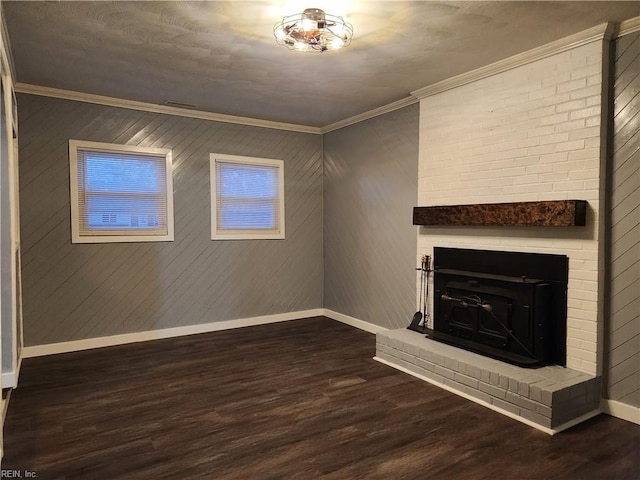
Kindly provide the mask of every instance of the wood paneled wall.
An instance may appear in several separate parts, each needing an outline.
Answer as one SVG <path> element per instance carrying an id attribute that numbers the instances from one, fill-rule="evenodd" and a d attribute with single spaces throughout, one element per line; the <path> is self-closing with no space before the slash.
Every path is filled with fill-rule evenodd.
<path id="1" fill-rule="evenodd" d="M 609 224 L 610 284 L 606 358 L 607 368 L 607 398 L 640 408 L 640 203 L 640 32 L 620 37 L 615 43 L 613 145 L 610 165 L 611 181 L 611 193 L 609 208 Z"/>
<path id="2" fill-rule="evenodd" d="M 21 218 L 24 291 L 25 344 L 29 346 L 318 308 L 322 306 L 322 136 L 179 117 L 28 95 L 19 95 Z M 72 139 L 169 148 L 173 149 L 175 242 L 71 245 L 68 143 Z M 212 241 L 210 235 L 209 152 L 284 159 L 285 164 L 286 240 Z"/>
<path id="3" fill-rule="evenodd" d="M 417 227 L 412 226 L 412 211 L 417 199 L 418 130 L 419 106 L 415 104 L 375 118 L 328 133 L 324 137 L 324 213 L 325 293 L 324 304 L 326 308 L 387 328 L 400 328 L 408 325 L 416 309 L 416 247 Z"/>

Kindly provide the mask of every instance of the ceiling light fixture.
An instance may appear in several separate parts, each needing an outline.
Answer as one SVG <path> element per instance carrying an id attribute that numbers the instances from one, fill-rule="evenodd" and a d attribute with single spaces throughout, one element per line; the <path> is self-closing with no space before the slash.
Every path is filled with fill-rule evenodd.
<path id="1" fill-rule="evenodd" d="M 340 49 L 349 45 L 353 34 L 352 25 L 344 21 L 342 17 L 326 14 L 323 10 L 316 8 L 307 8 L 302 13 L 286 16 L 274 26 L 274 33 L 277 43 L 294 50 L 306 52 L 321 52 Z"/>

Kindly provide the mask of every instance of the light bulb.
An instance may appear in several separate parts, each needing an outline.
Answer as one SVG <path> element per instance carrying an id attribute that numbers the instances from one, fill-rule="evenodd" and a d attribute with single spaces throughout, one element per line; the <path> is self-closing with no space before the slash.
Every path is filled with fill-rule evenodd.
<path id="1" fill-rule="evenodd" d="M 336 50 L 342 48 L 344 45 L 344 41 L 340 38 L 334 38 L 331 42 L 330 44 L 332 49 Z"/>
<path id="2" fill-rule="evenodd" d="M 279 40 L 284 40 L 287 36 L 287 35 L 282 27 L 280 27 L 273 33 L 275 33 L 275 37 Z"/>

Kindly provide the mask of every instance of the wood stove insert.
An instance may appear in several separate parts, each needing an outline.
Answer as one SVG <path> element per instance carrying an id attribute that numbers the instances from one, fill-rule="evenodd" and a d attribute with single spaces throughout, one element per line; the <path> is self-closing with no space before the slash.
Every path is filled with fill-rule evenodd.
<path id="1" fill-rule="evenodd" d="M 521 366 L 535 366 L 551 364 L 566 365 L 566 294 L 568 275 L 568 257 L 557 255 L 460 249 L 435 247 L 434 252 L 434 329 L 427 332 L 428 337 Z"/>

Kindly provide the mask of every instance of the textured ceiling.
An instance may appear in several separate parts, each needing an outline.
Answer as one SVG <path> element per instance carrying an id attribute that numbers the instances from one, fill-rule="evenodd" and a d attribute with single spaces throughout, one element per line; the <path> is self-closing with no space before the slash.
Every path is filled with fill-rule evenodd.
<path id="1" fill-rule="evenodd" d="M 639 2 L 537 2 L 335 1 L 284 2 L 273 1 L 143 2 L 109 2 L 9 1 L 2 1 L 15 63 L 18 82 L 159 104 L 168 100 L 196 105 L 197 110 L 312 126 L 324 126 L 404 98 L 414 90 L 609 21 L 617 22 L 640 15 Z M 276 45 L 272 32 L 274 23 L 284 15 L 297 12 L 313 6 L 344 17 L 354 25 L 354 39 L 349 47 L 337 52 L 305 54 Z"/>

